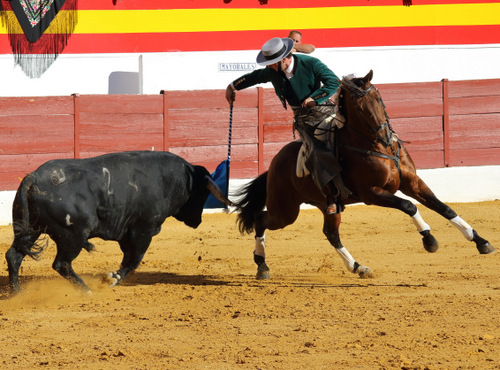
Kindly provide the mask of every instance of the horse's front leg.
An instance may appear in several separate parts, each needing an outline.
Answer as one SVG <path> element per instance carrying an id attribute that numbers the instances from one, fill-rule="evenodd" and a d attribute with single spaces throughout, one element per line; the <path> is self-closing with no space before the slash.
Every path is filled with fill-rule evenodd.
<path id="1" fill-rule="evenodd" d="M 347 249 L 341 244 L 339 233 L 339 228 L 341 220 L 341 213 L 337 214 L 329 214 L 331 215 L 324 214 L 324 221 L 323 232 L 332 246 L 333 246 L 342 259 L 346 267 L 349 272 L 356 273 L 362 278 L 372 278 L 373 276 L 372 270 L 369 267 L 361 265 L 357 262 L 354 259 Z"/>
<path id="2" fill-rule="evenodd" d="M 476 247 L 481 254 L 487 254 L 492 253 L 496 250 L 487 240 L 480 237 L 474 229 L 466 222 L 450 207 L 439 200 L 422 179 L 419 178 L 416 174 L 412 174 L 411 181 L 403 181 L 401 185 L 401 191 L 405 194 L 413 198 L 426 207 L 436 212 L 445 218 L 460 231 L 467 240 L 475 242 Z"/>
<path id="3" fill-rule="evenodd" d="M 421 236 L 424 247 L 428 252 L 434 252 L 438 250 L 438 243 L 434 236 L 431 233 L 430 226 L 424 221 L 419 212 L 417 207 L 409 200 L 398 197 L 382 188 L 375 187 L 369 192 L 364 192 L 360 197 L 363 202 L 367 204 L 371 204 L 383 207 L 397 209 L 405 213 L 412 218 L 412 220 Z"/>

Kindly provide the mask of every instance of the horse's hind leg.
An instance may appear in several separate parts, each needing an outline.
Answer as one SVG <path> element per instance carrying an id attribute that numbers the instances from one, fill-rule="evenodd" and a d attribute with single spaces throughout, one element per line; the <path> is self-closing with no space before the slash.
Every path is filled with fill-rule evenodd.
<path id="1" fill-rule="evenodd" d="M 324 221 L 323 232 L 331 244 L 335 249 L 342 259 L 346 267 L 349 272 L 356 273 L 362 278 L 372 278 L 373 276 L 372 270 L 369 267 L 361 265 L 357 262 L 354 259 L 346 248 L 342 244 L 340 240 L 339 232 L 339 228 L 341 220 L 341 214 L 329 214 L 331 215 L 324 214 Z"/>
<path id="2" fill-rule="evenodd" d="M 300 205 L 290 200 L 283 200 L 276 202 L 278 199 L 273 199 L 269 204 L 267 211 L 262 211 L 259 218 L 255 221 L 255 238 L 254 261 L 257 265 L 257 270 L 256 279 L 270 279 L 270 271 L 265 259 L 265 229 L 274 230 L 281 229 L 293 223 L 297 218 L 300 211 Z"/>
<path id="3" fill-rule="evenodd" d="M 270 271 L 265 261 L 265 235 L 263 232 L 260 237 L 256 232 L 255 239 L 255 248 L 253 253 L 254 255 L 254 261 L 257 265 L 257 271 L 256 278 L 260 280 L 265 279 L 270 279 Z"/>
<path id="4" fill-rule="evenodd" d="M 273 225 L 270 221 L 270 217 L 267 211 L 262 211 L 259 218 L 256 220 L 255 229 L 255 246 L 253 254 L 254 258 L 254 262 L 257 264 L 257 268 L 256 279 L 261 280 L 270 279 L 270 270 L 266 263 L 265 242 L 265 231 L 269 225 L 272 230 Z M 274 227 L 275 230 L 281 227 Z"/>
<path id="5" fill-rule="evenodd" d="M 488 254 L 494 252 L 495 248 L 486 240 L 479 236 L 473 228 L 459 216 L 456 213 L 451 207 L 440 201 L 425 183 L 425 182 L 416 175 L 415 175 L 411 182 L 402 182 L 401 191 L 405 194 L 412 197 L 426 207 L 436 212 L 445 218 L 460 231 L 467 240 L 475 242 L 478 251 L 482 254 Z M 425 224 L 429 231 L 430 227 L 424 223 L 417 210 L 417 215 L 412 216 L 418 228 L 421 223 Z"/>

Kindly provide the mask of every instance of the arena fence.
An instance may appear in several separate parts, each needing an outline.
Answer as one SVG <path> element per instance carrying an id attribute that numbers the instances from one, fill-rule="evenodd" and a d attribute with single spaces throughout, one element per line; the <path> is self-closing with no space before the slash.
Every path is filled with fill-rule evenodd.
<path id="1" fill-rule="evenodd" d="M 46 161 L 57 158 L 84 158 L 111 152 L 134 150 L 160 150 L 173 152 L 196 164 L 204 165 L 210 172 L 227 157 L 229 109 L 224 90 L 198 90 L 194 91 L 166 91 L 158 95 L 80 95 L 49 97 L 0 97 L 0 190 L 14 190 L 19 186 L 20 179 Z M 453 166 L 500 165 L 500 79 L 491 80 L 453 81 L 443 80 L 439 82 L 391 84 L 376 85 L 382 95 L 393 127 L 408 148 L 418 169 Z M 251 178 L 266 170 L 272 158 L 283 145 L 295 139 L 291 124 L 292 112 L 284 110 L 272 89 L 259 87 L 238 92 L 233 112 L 231 178 Z"/>

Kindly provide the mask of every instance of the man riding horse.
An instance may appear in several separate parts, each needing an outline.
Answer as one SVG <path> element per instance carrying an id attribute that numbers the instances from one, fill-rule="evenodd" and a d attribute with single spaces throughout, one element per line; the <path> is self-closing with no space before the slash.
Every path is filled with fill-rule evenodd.
<path id="1" fill-rule="evenodd" d="M 266 67 L 244 75 L 229 84 L 226 90 L 226 98 L 231 105 L 235 99 L 235 91 L 240 90 L 262 83 L 271 82 L 277 95 L 287 110 L 287 103 L 292 109 L 294 116 L 293 126 L 298 132 L 303 144 L 304 163 L 314 182 L 326 198 L 326 214 L 340 213 L 344 209 L 342 199 L 348 198 L 350 191 L 343 184 L 340 174 L 341 168 L 332 150 L 330 142 L 335 114 L 334 105 L 330 99 L 337 90 L 340 84 L 336 75 L 323 63 L 319 59 L 305 55 L 293 55 L 291 52 L 295 44 L 292 39 L 275 37 L 267 41 L 263 46 L 256 59 L 258 64 Z"/>

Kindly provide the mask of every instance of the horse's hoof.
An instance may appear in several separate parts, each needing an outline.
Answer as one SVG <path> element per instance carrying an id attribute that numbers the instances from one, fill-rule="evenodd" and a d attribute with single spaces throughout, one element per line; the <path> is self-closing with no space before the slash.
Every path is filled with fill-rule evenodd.
<path id="1" fill-rule="evenodd" d="M 257 270 L 256 279 L 259 280 L 263 280 L 270 279 L 270 274 L 269 270 Z"/>
<path id="2" fill-rule="evenodd" d="M 358 273 L 359 277 L 364 279 L 373 278 L 374 276 L 373 272 L 372 271 L 369 267 L 365 266 L 361 266 L 359 267 L 358 268 Z"/>
<path id="3" fill-rule="evenodd" d="M 423 245 L 426 251 L 433 253 L 437 251 L 439 247 L 439 245 L 437 241 L 434 237 L 430 232 L 429 230 L 425 230 L 420 233 L 423 237 L 422 239 Z"/>
<path id="4" fill-rule="evenodd" d="M 479 236 L 475 230 L 473 230 L 473 236 L 472 241 L 474 241 L 478 250 L 480 254 L 489 254 L 494 252 L 495 248 L 485 239 Z"/>
<path id="5" fill-rule="evenodd" d="M 488 242 L 484 243 L 486 244 L 481 245 L 477 245 L 477 248 L 480 254 L 490 254 L 496 251 L 496 249 Z"/>

